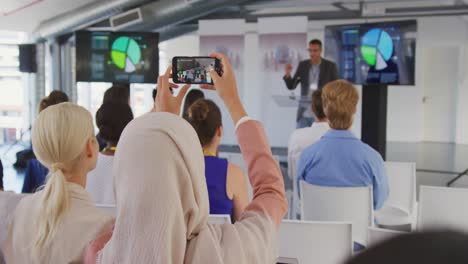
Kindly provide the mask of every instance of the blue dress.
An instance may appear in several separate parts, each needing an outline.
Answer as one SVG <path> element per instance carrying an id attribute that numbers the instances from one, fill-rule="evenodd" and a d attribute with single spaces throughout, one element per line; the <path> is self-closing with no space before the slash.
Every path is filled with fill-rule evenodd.
<path id="1" fill-rule="evenodd" d="M 225 214 L 232 215 L 233 211 L 233 202 L 227 195 L 226 184 L 227 180 L 228 160 L 212 156 L 205 156 L 205 174 L 207 185 L 209 197 L 210 209 L 210 214 Z"/>
<path id="2" fill-rule="evenodd" d="M 38 188 L 45 184 L 46 180 L 46 177 L 48 173 L 48 169 L 44 166 L 36 159 L 32 159 L 27 162 L 27 166 L 22 190 L 22 193 L 32 193 L 36 192 Z"/>

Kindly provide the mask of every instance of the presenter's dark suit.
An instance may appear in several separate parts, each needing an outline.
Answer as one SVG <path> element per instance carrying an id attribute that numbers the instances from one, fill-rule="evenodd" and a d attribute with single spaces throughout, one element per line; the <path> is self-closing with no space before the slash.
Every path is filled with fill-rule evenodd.
<path id="1" fill-rule="evenodd" d="M 300 62 L 293 77 L 289 77 L 284 76 L 283 78 L 289 90 L 294 90 L 299 82 L 301 83 L 301 96 L 307 96 L 310 88 L 309 85 L 309 74 L 311 66 L 311 61 L 309 59 Z M 320 65 L 320 71 L 318 81 L 318 89 L 321 89 L 329 82 L 339 79 L 337 68 L 335 63 L 326 59 L 322 58 Z M 303 105 L 299 105 L 297 113 L 297 117 L 296 121 L 298 121 L 302 118 L 304 113 L 308 109 Z"/>

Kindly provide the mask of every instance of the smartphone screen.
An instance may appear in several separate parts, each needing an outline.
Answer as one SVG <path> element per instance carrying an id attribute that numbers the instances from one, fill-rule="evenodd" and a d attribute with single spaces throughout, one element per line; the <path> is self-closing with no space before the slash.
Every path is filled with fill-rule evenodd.
<path id="1" fill-rule="evenodd" d="M 219 60 L 209 57 L 174 57 L 172 65 L 173 65 L 173 81 L 176 83 L 204 84 L 213 84 L 213 82 L 210 73 L 210 69 L 215 69 L 219 73 Z"/>

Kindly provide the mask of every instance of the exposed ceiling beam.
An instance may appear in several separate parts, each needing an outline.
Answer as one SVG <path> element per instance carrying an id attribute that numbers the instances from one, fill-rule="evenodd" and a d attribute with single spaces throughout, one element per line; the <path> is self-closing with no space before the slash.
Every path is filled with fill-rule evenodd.
<path id="1" fill-rule="evenodd" d="M 343 6 L 345 5 L 341 2 L 336 2 L 332 3 L 332 5 L 333 6 L 343 11 L 349 11 L 352 9 L 347 8 L 349 7 Z"/>

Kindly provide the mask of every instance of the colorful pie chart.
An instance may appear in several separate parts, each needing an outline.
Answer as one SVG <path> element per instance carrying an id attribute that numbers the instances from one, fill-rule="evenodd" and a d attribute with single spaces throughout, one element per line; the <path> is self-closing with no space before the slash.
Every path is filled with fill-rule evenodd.
<path id="1" fill-rule="evenodd" d="M 133 39 L 128 37 L 123 36 L 116 39 L 113 43 L 111 49 L 111 56 L 112 60 L 116 66 L 120 69 L 124 70 L 128 73 L 136 71 L 136 65 L 140 62 L 141 58 L 141 50 L 137 42 Z"/>
<path id="2" fill-rule="evenodd" d="M 391 36 L 385 31 L 379 28 L 374 28 L 365 33 L 361 41 L 361 53 L 364 60 L 369 66 L 375 66 L 375 70 L 383 70 L 388 66 L 387 62 L 391 57 L 393 53 L 393 42 Z"/>

